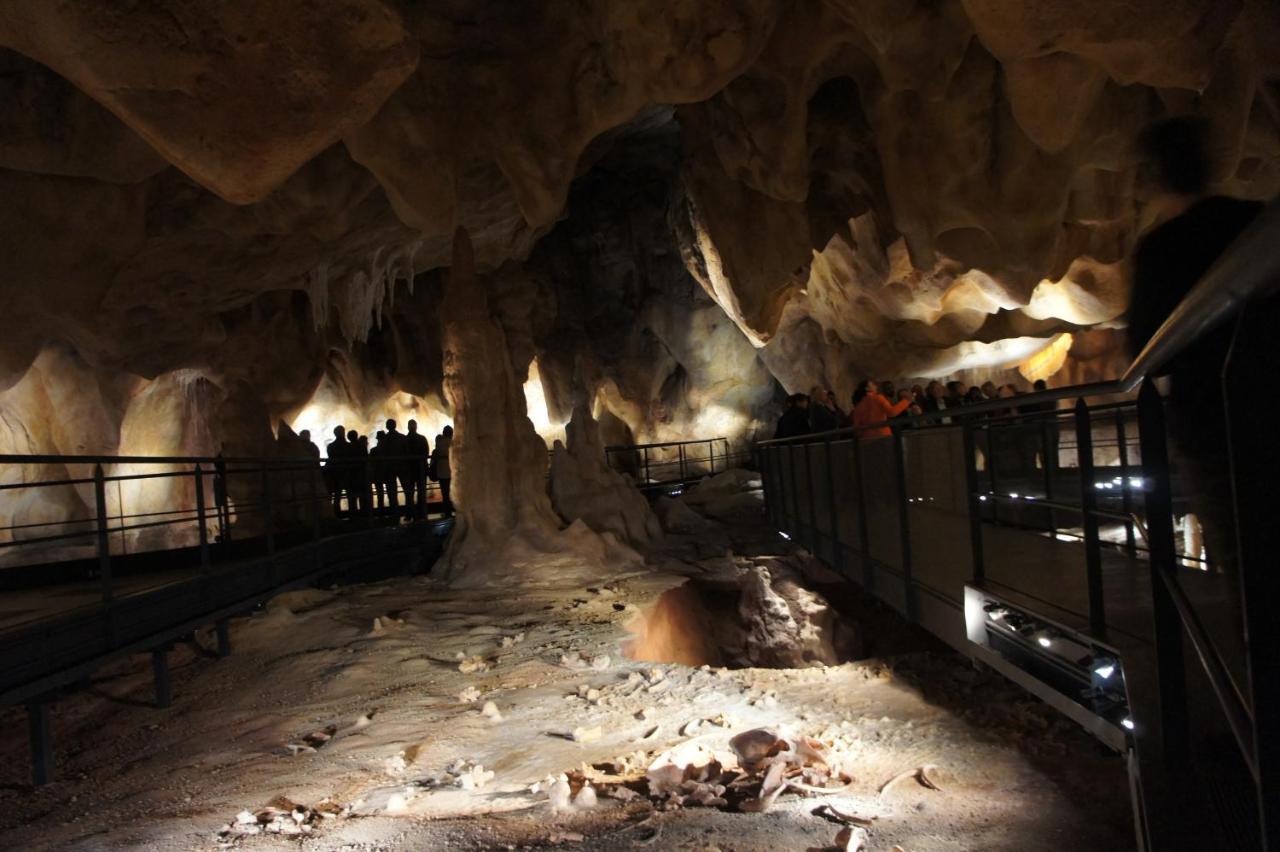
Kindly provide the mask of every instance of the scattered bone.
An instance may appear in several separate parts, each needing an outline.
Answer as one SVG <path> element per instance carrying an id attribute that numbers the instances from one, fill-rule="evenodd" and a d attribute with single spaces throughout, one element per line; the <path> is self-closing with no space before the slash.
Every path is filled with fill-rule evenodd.
<path id="1" fill-rule="evenodd" d="M 493 701 L 486 701 L 481 710 L 482 715 L 494 722 L 499 722 L 503 721 L 503 716 Z"/>
<path id="2" fill-rule="evenodd" d="M 466 674 L 478 672 L 483 672 L 489 670 L 489 663 L 481 656 L 478 655 L 464 658 L 458 665 L 458 670 L 462 673 Z"/>
<path id="3" fill-rule="evenodd" d="M 731 739 L 729 744 L 737 756 L 741 766 L 749 772 L 753 771 L 766 759 L 788 748 L 786 741 L 780 738 L 776 732 L 767 729 L 757 728 L 738 734 Z"/>
<path id="4" fill-rule="evenodd" d="M 590 727 L 591 728 L 581 727 L 575 728 L 572 733 L 572 739 L 577 742 L 582 743 L 590 742 L 599 739 L 602 733 L 600 726 Z"/>
<path id="5" fill-rule="evenodd" d="M 601 671 L 606 670 L 609 668 L 611 661 L 610 656 L 602 654 L 593 658 L 590 663 L 591 668 Z"/>
<path id="6" fill-rule="evenodd" d="M 468 686 L 457 695 L 459 703 L 466 704 L 473 703 L 479 699 L 481 692 L 474 686 Z"/>
<path id="7" fill-rule="evenodd" d="M 829 819 L 843 824 L 866 828 L 872 826 L 872 820 L 844 812 L 829 804 L 823 804 L 811 811 L 814 815 Z"/>
<path id="8" fill-rule="evenodd" d="M 836 836 L 836 846 L 843 852 L 859 852 L 866 849 L 869 838 L 865 829 L 857 826 L 846 826 Z"/>
<path id="9" fill-rule="evenodd" d="M 915 778 L 920 785 L 933 790 L 940 791 L 940 787 L 928 776 L 928 772 L 937 770 L 937 766 L 932 764 L 925 764 L 897 774 L 882 784 L 878 792 L 882 796 L 888 789 L 901 780 L 908 778 Z"/>

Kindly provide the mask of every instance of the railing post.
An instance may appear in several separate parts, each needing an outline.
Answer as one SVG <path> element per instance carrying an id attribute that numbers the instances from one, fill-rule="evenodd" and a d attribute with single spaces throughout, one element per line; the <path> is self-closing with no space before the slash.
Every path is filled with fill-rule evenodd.
<path id="1" fill-rule="evenodd" d="M 999 506 L 996 462 L 997 424 L 988 424 L 985 430 L 986 440 L 986 461 L 987 475 L 991 496 L 991 518 L 993 525 L 999 524 Z"/>
<path id="2" fill-rule="evenodd" d="M 1101 556 L 1094 465 L 1092 443 L 1092 424 L 1087 403 L 1079 397 L 1074 408 L 1074 420 L 1076 434 L 1082 522 L 1084 537 L 1089 618 L 1091 629 L 1104 632 L 1106 623 L 1101 564 Z"/>
<path id="3" fill-rule="evenodd" d="M 317 542 L 321 537 L 321 523 L 320 498 L 317 486 L 317 468 L 310 468 L 308 472 L 308 495 L 311 512 L 312 528 L 312 539 Z M 327 501 L 327 494 L 325 500 Z"/>
<path id="4" fill-rule="evenodd" d="M 817 524 L 816 509 L 816 500 L 811 456 L 812 444 L 805 443 L 801 445 L 806 469 L 806 483 L 808 495 L 809 513 L 809 548 L 812 553 L 817 553 L 820 542 L 820 537 Z"/>
<path id="5" fill-rule="evenodd" d="M 714 439 L 712 440 L 708 440 L 708 448 L 709 458 L 708 462 L 710 475 L 715 475 L 715 460 Z"/>
<path id="6" fill-rule="evenodd" d="M 1270 304 L 1249 305 L 1238 322 L 1223 380 L 1235 510 L 1237 555 L 1236 566 L 1245 637 L 1249 692 L 1252 717 L 1260 831 L 1263 848 L 1272 852 L 1280 849 L 1280 670 L 1276 650 L 1280 645 L 1280 620 L 1276 619 L 1275 602 L 1280 596 L 1280 580 L 1275 569 L 1276 552 L 1280 551 L 1280 532 L 1275 521 L 1274 490 L 1274 460 L 1274 423 L 1251 405 L 1258 376 L 1274 376 L 1278 365 L 1274 343 L 1276 309 L 1273 297 Z M 1261 462 L 1263 471 L 1252 469 Z"/>
<path id="7" fill-rule="evenodd" d="M 1145 511 L 1148 527 L 1155 654 L 1159 713 L 1158 720 L 1139 720 L 1149 726 L 1158 726 L 1159 738 L 1165 758 L 1173 767 L 1185 766 L 1188 750 L 1188 737 L 1182 627 L 1175 604 L 1161 574 L 1174 575 L 1176 568 L 1166 429 L 1162 398 L 1150 379 L 1143 382 L 1138 399 L 1139 432 L 1145 483 Z"/>
<path id="8" fill-rule="evenodd" d="M 262 496 L 264 528 L 267 550 L 268 554 L 275 554 L 274 527 L 274 519 L 271 478 L 266 460 L 263 460 L 261 470 Z"/>
<path id="9" fill-rule="evenodd" d="M 892 432 L 895 460 L 895 471 L 899 492 L 900 546 L 901 566 L 904 588 L 904 609 L 908 619 L 914 621 L 916 616 L 915 593 L 912 568 L 909 501 L 906 474 L 905 446 L 901 428 L 894 428 Z"/>
<path id="10" fill-rule="evenodd" d="M 1126 518 L 1126 548 L 1130 558 L 1136 558 L 1136 543 L 1135 530 L 1132 518 L 1131 476 L 1129 474 L 1129 462 L 1126 441 L 1126 432 L 1123 409 L 1116 409 L 1115 421 L 1120 463 L 1122 471 L 1122 508 Z"/>
<path id="11" fill-rule="evenodd" d="M 101 463 L 94 467 L 94 481 L 98 562 L 102 588 L 102 599 L 104 606 L 110 608 L 112 601 L 113 593 L 108 524 L 105 491 L 105 477 Z M 108 612 L 108 624 L 111 618 Z"/>
<path id="12" fill-rule="evenodd" d="M 648 450 L 648 446 L 642 448 L 643 474 L 644 477 L 643 484 L 646 489 L 650 486 L 650 472 Z"/>
<path id="13" fill-rule="evenodd" d="M 54 767 L 54 758 L 50 720 L 49 704 L 46 700 L 36 699 L 26 705 L 29 723 L 29 738 L 32 763 L 32 779 L 35 786 L 45 785 L 52 779 Z"/>
<path id="14" fill-rule="evenodd" d="M 1057 465 L 1057 443 L 1055 439 L 1058 428 L 1056 408 L 1050 413 L 1048 418 L 1042 421 L 1041 435 L 1042 441 L 1042 460 L 1044 472 L 1043 481 L 1046 502 L 1054 503 L 1054 471 Z M 1046 507 L 1051 532 L 1056 534 L 1058 529 L 1056 510 L 1051 506 Z"/>
<path id="15" fill-rule="evenodd" d="M 976 465 L 976 445 L 972 418 L 961 417 L 963 448 L 967 498 L 969 513 L 970 539 L 972 558 L 972 580 L 980 585 L 985 579 L 985 565 L 982 530 L 983 521 L 978 476 Z"/>
<path id="16" fill-rule="evenodd" d="M 829 504 L 831 535 L 832 566 L 839 575 L 844 576 L 844 553 L 839 534 L 839 516 L 835 483 L 834 468 L 832 452 L 833 444 L 829 434 L 824 443 L 827 475 L 827 492 Z"/>
<path id="17" fill-rule="evenodd" d="M 803 535 L 800 526 L 800 514 L 798 488 L 794 455 L 795 443 L 786 444 L 791 483 L 791 505 L 793 513 L 788 519 L 791 532 L 798 537 Z"/>
<path id="18" fill-rule="evenodd" d="M 203 482 L 203 475 L 201 466 L 197 464 L 194 470 L 195 495 L 198 525 L 199 548 L 201 568 L 202 573 L 208 574 L 210 566 L 208 543 L 208 533 L 206 519 L 206 505 Z"/>
<path id="19" fill-rule="evenodd" d="M 851 441 L 855 470 L 853 478 L 857 492 L 859 551 L 861 556 L 864 589 L 869 592 L 873 589 L 874 575 L 868 540 L 869 528 L 867 520 L 864 482 L 864 471 L 861 452 L 861 439 L 856 431 L 851 437 Z"/>
<path id="20" fill-rule="evenodd" d="M 688 480 L 686 462 L 685 444 L 681 442 L 678 446 L 678 450 L 680 479 L 682 484 Z"/>

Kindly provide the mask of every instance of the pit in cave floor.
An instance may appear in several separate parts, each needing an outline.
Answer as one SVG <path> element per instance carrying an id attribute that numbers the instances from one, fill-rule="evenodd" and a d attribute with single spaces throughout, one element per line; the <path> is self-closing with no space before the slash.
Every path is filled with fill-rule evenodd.
<path id="1" fill-rule="evenodd" d="M 734 528 L 695 538 L 672 536 L 661 572 L 636 572 L 568 588 L 450 591 L 426 576 L 283 594 L 254 616 L 233 623 L 234 655 L 219 661 L 194 644 L 179 648 L 172 709 L 151 710 L 145 657 L 103 674 L 56 708 L 62 779 L 37 791 L 27 787 L 22 720 L 12 713 L 5 728 L 4 845 L 9 848 L 284 849 L 800 849 L 833 847 L 845 817 L 863 819 L 871 850 L 997 849 L 1132 848 L 1132 832 L 1123 762 L 1074 726 L 1015 687 L 968 663 L 847 587 L 830 610 L 811 589 L 823 587 L 812 560 L 749 529 Z M 787 779 L 838 793 L 785 789 L 762 813 L 751 810 L 764 778 L 740 770 L 730 738 L 761 727 L 799 751 L 809 742 L 820 756 L 786 766 Z M 674 784 L 661 763 L 683 765 Z M 706 619 L 708 598 L 722 602 L 714 618 Z"/>

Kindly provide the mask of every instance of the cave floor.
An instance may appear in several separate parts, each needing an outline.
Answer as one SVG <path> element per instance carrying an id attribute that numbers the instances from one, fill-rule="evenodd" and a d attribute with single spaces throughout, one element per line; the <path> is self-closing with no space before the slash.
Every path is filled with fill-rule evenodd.
<path id="1" fill-rule="evenodd" d="M 32 849 L 495 849 L 527 847 L 775 850 L 830 847 L 839 828 L 811 813 L 821 802 L 872 820 L 871 849 L 1130 849 L 1133 845 L 1124 763 L 1048 708 L 948 651 L 920 650 L 837 666 L 800 669 L 723 669 L 632 661 L 623 656 L 629 624 L 649 611 L 663 592 L 723 560 L 726 543 L 745 561 L 779 544 L 745 527 L 696 540 L 673 538 L 658 569 L 572 587 L 455 591 L 422 577 L 284 594 L 260 613 L 233 623 L 233 656 L 214 660 L 209 635 L 174 650 L 174 706 L 153 709 L 147 657 L 124 662 L 53 707 L 59 781 L 35 790 L 29 787 L 24 717 L 8 710 L 0 744 L 0 847 Z M 625 803 L 603 796 L 595 808 L 552 812 L 545 789 L 529 789 L 550 776 L 629 755 L 641 766 L 664 750 L 692 739 L 721 751 L 734 732 L 767 725 L 831 742 L 855 778 L 850 791 L 821 799 L 788 793 L 767 813 L 737 813 L 702 807 L 657 809 L 643 798 Z M 329 802 L 338 815 L 309 824 L 307 836 L 228 832 L 240 812 L 258 813 L 279 796 L 312 807 Z M 879 796 L 880 785 L 901 771 L 932 763 L 939 791 L 907 781 Z M 474 763 L 495 774 L 474 790 L 458 785 Z M 486 701 L 493 701 L 502 720 L 483 715 Z"/>

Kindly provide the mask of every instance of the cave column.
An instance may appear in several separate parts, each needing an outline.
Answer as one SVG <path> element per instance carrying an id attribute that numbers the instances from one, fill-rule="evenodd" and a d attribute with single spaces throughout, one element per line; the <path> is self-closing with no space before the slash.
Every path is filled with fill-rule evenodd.
<path id="1" fill-rule="evenodd" d="M 527 415 L 521 374 L 515 367 L 504 328 L 492 312 L 485 282 L 476 276 L 470 238 L 464 229 L 455 232 L 452 261 L 441 308 L 444 390 L 454 412 L 455 434 L 452 446 L 453 496 L 458 513 L 447 556 L 447 576 L 455 580 L 482 550 L 490 552 L 515 534 L 532 538 L 553 534 L 560 528 L 546 491 L 547 449 Z"/>

